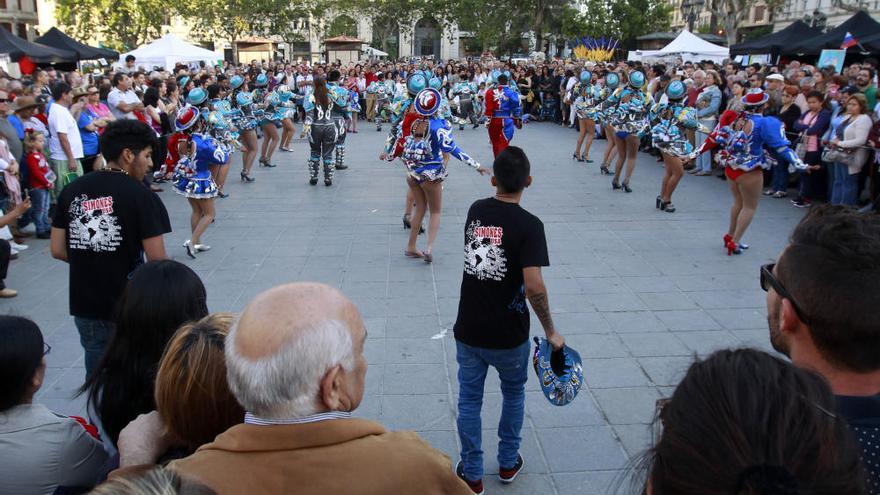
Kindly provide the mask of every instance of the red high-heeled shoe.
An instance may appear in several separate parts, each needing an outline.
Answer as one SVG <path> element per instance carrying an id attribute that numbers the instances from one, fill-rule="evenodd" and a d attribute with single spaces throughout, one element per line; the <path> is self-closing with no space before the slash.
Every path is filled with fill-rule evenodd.
<path id="1" fill-rule="evenodd" d="M 728 252 L 728 256 L 734 254 L 738 255 L 742 253 L 742 250 L 739 245 L 732 240 L 728 240 L 725 245 L 725 248 L 726 246 Z"/>
<path id="2" fill-rule="evenodd" d="M 728 243 L 732 241 L 732 236 L 729 234 L 725 234 L 723 238 L 723 246 L 725 246 L 726 247 Z"/>

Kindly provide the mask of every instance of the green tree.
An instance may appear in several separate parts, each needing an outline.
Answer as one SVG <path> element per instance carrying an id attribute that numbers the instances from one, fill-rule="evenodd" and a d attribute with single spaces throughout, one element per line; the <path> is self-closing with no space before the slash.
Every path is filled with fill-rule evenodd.
<path id="1" fill-rule="evenodd" d="M 123 51 L 132 49 L 161 35 L 162 25 L 166 23 L 168 9 L 165 3 L 160 0 L 57 0 L 55 13 L 57 22 L 72 36 L 81 40 L 97 38 L 106 46 Z"/>
<path id="2" fill-rule="evenodd" d="M 356 37 L 358 33 L 356 21 L 351 17 L 345 14 L 341 14 L 336 16 L 329 24 L 326 35 L 328 37 L 334 37 L 342 35 Z"/>
<path id="3" fill-rule="evenodd" d="M 636 38 L 648 33 L 668 30 L 670 25 L 671 7 L 665 0 L 615 0 L 611 5 L 612 17 L 618 21 L 616 25 L 617 29 L 616 36 L 622 40 L 622 46 L 635 47 Z"/>
<path id="4" fill-rule="evenodd" d="M 766 4 L 767 10 L 771 12 L 781 7 L 783 0 L 706 0 L 704 7 L 714 15 L 723 28 L 728 40 L 728 46 L 735 44 L 738 40 L 738 33 L 739 27 L 747 18 L 751 12 L 753 7 L 760 2 Z"/>
<path id="5" fill-rule="evenodd" d="M 503 54 L 519 50 L 523 34 L 529 30 L 528 16 L 512 14 L 510 7 L 510 1 L 496 0 L 461 0 L 456 10 L 452 15 L 457 21 L 459 30 L 471 33 L 477 44 L 481 47 L 481 51 L 492 50 L 498 54 Z M 480 15 L 473 15 L 476 11 Z"/>
<path id="6" fill-rule="evenodd" d="M 233 60 L 238 61 L 237 42 L 248 35 L 266 34 L 267 29 L 271 27 L 269 9 L 274 6 L 272 0 L 225 0 L 221 2 L 214 0 L 190 0 L 177 4 L 177 12 L 191 25 L 194 35 L 204 38 L 218 37 L 228 40 L 232 46 Z"/>

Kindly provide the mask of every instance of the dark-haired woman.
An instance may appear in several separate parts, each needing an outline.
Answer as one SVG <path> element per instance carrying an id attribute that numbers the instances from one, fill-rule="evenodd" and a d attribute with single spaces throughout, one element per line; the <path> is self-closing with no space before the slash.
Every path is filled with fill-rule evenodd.
<path id="1" fill-rule="evenodd" d="M 865 474 L 860 457 L 860 450 L 844 419 L 836 410 L 835 400 L 827 383 L 819 376 L 757 350 L 743 349 L 719 351 L 692 365 L 670 399 L 660 410 L 659 419 L 663 430 L 658 444 L 643 456 L 647 474 L 644 492 L 650 495 L 685 495 L 708 494 L 746 495 L 813 494 L 859 495 L 865 493 Z"/>
<path id="2" fill-rule="evenodd" d="M 154 401 L 154 385 L 159 361 L 168 342 L 177 329 L 186 322 L 199 320 L 208 314 L 205 288 L 197 274 L 187 266 L 172 260 L 148 262 L 134 271 L 119 301 L 114 334 L 100 362 L 81 388 L 79 393 L 87 393 L 90 409 L 97 415 L 110 447 L 115 447 L 120 431 L 139 414 L 150 412 L 156 407 Z"/>
<path id="3" fill-rule="evenodd" d="M 333 152 L 338 138 L 338 128 L 332 114 L 335 106 L 330 96 L 326 78 L 318 75 L 314 80 L 314 92 L 303 102 L 306 113 L 305 125 L 308 130 L 308 135 L 311 151 L 308 164 L 310 177 L 309 183 L 314 186 L 318 183 L 319 161 L 323 162 L 324 183 L 327 187 L 331 186 L 334 172 Z"/>
<path id="4" fill-rule="evenodd" d="M 0 452 L 0 492 L 14 494 L 51 494 L 68 489 L 78 493 L 95 485 L 106 472 L 108 456 L 96 435 L 89 433 L 81 420 L 58 415 L 42 405 L 33 403 L 34 396 L 43 384 L 46 368 L 45 356 L 50 350 L 36 324 L 26 318 L 5 315 L 0 317 L 0 384 Z"/>

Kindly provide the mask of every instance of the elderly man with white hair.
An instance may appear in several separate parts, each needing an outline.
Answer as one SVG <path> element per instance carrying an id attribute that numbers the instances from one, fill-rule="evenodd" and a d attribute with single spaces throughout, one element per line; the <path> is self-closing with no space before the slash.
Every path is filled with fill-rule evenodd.
<path id="1" fill-rule="evenodd" d="M 449 458 L 420 439 L 414 432 L 389 432 L 376 422 L 350 417 L 363 398 L 367 362 L 362 353 L 367 333 L 357 307 L 338 290 L 318 283 L 297 283 L 276 287 L 257 296 L 247 307 L 226 338 L 227 377 L 230 389 L 247 413 L 244 424 L 234 426 L 189 457 L 169 464 L 172 469 L 195 478 L 221 494 L 384 494 L 389 493 L 470 494 L 469 488 L 453 473 Z"/>

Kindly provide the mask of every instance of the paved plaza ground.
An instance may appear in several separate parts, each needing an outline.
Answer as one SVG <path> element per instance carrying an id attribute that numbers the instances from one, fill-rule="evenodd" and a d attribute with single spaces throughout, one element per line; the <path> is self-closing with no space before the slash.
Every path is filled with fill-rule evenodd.
<path id="1" fill-rule="evenodd" d="M 569 344 L 582 354 L 587 384 L 573 403 L 563 408 L 550 405 L 541 395 L 534 373 L 529 373 L 522 450 L 526 468 L 514 485 L 502 487 L 489 473 L 497 473 L 495 430 L 502 402 L 496 375 L 488 378 L 483 417 L 487 493 L 602 494 L 627 464 L 650 444 L 655 400 L 669 395 L 693 358 L 723 347 L 748 346 L 768 349 L 764 294 L 758 286 L 759 265 L 774 260 L 803 211 L 792 208 L 787 200 L 764 198 L 745 241 L 753 246 L 742 256 L 728 257 L 722 247 L 730 202 L 726 183 L 714 177 L 685 177 L 674 199 L 679 212 L 669 214 L 653 209 L 663 169 L 652 156 L 640 155 L 630 194 L 610 190 L 610 179 L 599 175 L 598 163 L 606 141 L 596 141 L 592 154 L 597 164 L 576 163 L 570 158 L 577 133 L 552 124 L 533 123 L 518 131 L 513 143 L 524 148 L 532 161 L 533 186 L 526 191 L 522 205 L 545 223 L 552 265 L 543 271 L 555 322 Z M 307 185 L 307 142 L 294 141 L 295 153 L 276 153 L 277 169 L 256 169 L 254 184 L 239 183 L 240 158 L 236 154 L 227 190 L 232 197 L 217 202 L 217 221 L 202 240 L 214 248 L 190 261 L 180 244 L 188 237 L 189 206 L 168 188 L 161 195 L 171 215 L 174 232 L 165 238 L 169 255 L 195 269 L 206 284 L 210 311 L 240 311 L 255 294 L 276 285 L 293 281 L 322 281 L 339 287 L 359 306 L 370 332 L 365 351 L 369 364 L 366 395 L 357 415 L 379 421 L 390 429 L 412 429 L 456 461 L 459 443 L 455 429 L 456 379 L 455 348 L 451 330 L 456 316 L 462 268 L 463 226 L 470 202 L 494 194 L 488 179 L 452 159 L 444 193 L 444 210 L 433 265 L 403 257 L 406 235 L 400 222 L 406 186 L 400 164 L 377 160 L 388 128 L 377 134 L 374 126 L 362 125 L 360 134 L 348 135 L 349 170 L 339 172 L 332 188 Z M 83 413 L 83 400 L 71 397 L 84 378 L 82 351 L 67 305 L 67 268 L 49 256 L 48 241 L 30 240 L 31 248 L 12 263 L 7 284 L 21 292 L 17 299 L 0 301 L 0 311 L 35 318 L 52 347 L 46 380 L 37 400 L 64 414 Z M 491 152 L 485 128 L 454 133 L 459 145 L 482 163 L 491 167 Z M 541 335 L 541 327 L 533 315 L 532 334 Z"/>

